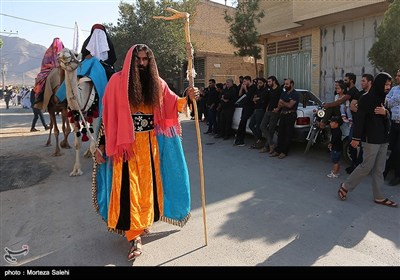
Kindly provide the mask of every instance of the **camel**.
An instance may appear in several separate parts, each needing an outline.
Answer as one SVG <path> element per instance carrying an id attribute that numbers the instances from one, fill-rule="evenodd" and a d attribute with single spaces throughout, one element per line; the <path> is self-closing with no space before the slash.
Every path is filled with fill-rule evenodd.
<path id="1" fill-rule="evenodd" d="M 96 131 L 97 133 L 97 123 L 99 98 L 93 82 L 88 76 L 81 77 L 78 82 L 77 69 L 80 64 L 80 54 L 78 55 L 71 50 L 66 48 L 65 48 L 58 54 L 58 59 L 60 66 L 64 71 L 65 75 L 65 88 L 67 105 L 69 110 L 68 115 L 75 137 L 74 143 L 75 151 L 75 162 L 70 176 L 79 176 L 83 174 L 80 161 L 80 154 L 81 142 L 84 141 L 91 140 L 90 147 L 84 154 L 85 157 L 91 157 L 96 148 L 95 138 L 92 134 Z"/>
<path id="2" fill-rule="evenodd" d="M 36 105 L 41 107 L 41 109 L 46 108 L 49 114 L 50 118 L 50 128 L 48 138 L 45 146 L 51 146 L 51 134 L 54 127 L 54 133 L 56 145 L 55 151 L 53 156 L 62 156 L 60 148 L 70 149 L 71 147 L 68 142 L 68 137 L 71 131 L 71 128 L 68 122 L 68 112 L 67 101 L 59 102 L 59 101 L 55 94 L 59 88 L 61 83 L 64 79 L 64 71 L 60 68 L 53 68 L 46 79 L 45 87 L 44 92 L 43 103 Z M 62 118 L 62 130 L 64 135 L 64 139 L 59 143 L 59 129 L 57 123 L 56 117 L 56 113 L 60 113 Z"/>

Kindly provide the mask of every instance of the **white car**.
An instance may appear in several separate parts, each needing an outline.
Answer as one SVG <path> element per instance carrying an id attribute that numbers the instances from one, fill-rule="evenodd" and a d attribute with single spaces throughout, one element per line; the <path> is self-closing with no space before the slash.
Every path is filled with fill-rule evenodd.
<path id="1" fill-rule="evenodd" d="M 322 105 L 322 101 L 309 90 L 301 89 L 296 89 L 297 92 L 299 92 L 299 103 L 297 111 L 297 119 L 294 126 L 295 130 L 293 137 L 293 141 L 305 142 L 308 133 L 310 128 L 310 124 L 313 118 L 313 112 L 317 110 L 318 105 Z M 242 111 L 242 107 L 240 106 L 240 102 L 245 96 L 240 97 L 235 104 L 235 109 L 233 117 L 232 126 L 233 130 L 237 130 L 240 120 Z M 246 130 L 247 133 L 252 134 L 249 125 L 250 118 L 247 123 Z"/>

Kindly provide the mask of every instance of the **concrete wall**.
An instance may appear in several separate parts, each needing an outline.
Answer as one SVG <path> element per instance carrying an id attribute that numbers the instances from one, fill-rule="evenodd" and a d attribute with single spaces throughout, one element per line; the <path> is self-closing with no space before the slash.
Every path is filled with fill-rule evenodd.
<path id="1" fill-rule="evenodd" d="M 341 23 L 327 26 L 321 28 L 321 75 L 320 79 L 321 85 L 321 91 L 325 100 L 329 101 L 333 100 L 334 82 L 336 80 L 343 79 L 346 72 L 351 72 L 357 75 L 356 87 L 360 89 L 361 76 L 365 73 L 376 75 L 376 70 L 369 61 L 367 57 L 369 51 L 375 41 L 376 35 L 376 28 L 382 20 L 384 16 L 375 16 L 354 21 Z"/>

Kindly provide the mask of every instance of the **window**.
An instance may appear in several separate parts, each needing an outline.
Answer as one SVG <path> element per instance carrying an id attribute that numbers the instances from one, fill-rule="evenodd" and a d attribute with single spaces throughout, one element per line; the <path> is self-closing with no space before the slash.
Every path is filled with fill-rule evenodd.
<path id="1" fill-rule="evenodd" d="M 287 53 L 300 51 L 309 50 L 311 49 L 311 36 L 307 36 L 303 37 L 287 40 L 271 43 L 267 44 L 267 55 L 273 55 Z"/>

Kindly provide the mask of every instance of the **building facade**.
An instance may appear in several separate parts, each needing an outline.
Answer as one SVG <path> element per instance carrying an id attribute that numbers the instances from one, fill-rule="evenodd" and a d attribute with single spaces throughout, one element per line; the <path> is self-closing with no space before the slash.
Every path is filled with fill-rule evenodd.
<path id="1" fill-rule="evenodd" d="M 295 0 L 284 0 L 278 1 L 266 0 L 260 2 L 260 8 L 266 12 L 266 16 L 257 27 L 260 34 L 260 40 L 264 46 L 265 55 L 264 66 L 265 76 L 276 75 L 279 81 L 285 78 L 293 78 L 295 82 L 295 87 L 308 89 L 312 91 L 324 101 L 333 101 L 334 81 L 343 78 L 346 72 L 353 72 L 357 77 L 356 85 L 359 89 L 362 74 L 367 73 L 376 74 L 377 70 L 372 66 L 367 57 L 369 51 L 376 39 L 376 30 L 384 15 L 389 5 L 389 1 L 381 0 L 350 0 L 346 1 L 330 0 L 315 0 L 311 1 Z"/>
<path id="2" fill-rule="evenodd" d="M 225 10 L 229 13 L 233 14 L 234 8 L 220 4 L 207 0 L 201 0 L 196 9 L 196 12 L 192 15 L 190 24 L 191 40 L 193 44 L 195 53 L 194 55 L 195 59 L 194 64 L 197 75 L 195 79 L 195 85 L 199 87 L 208 86 L 208 80 L 212 78 L 218 83 L 225 83 L 227 78 L 232 78 L 235 83 L 239 84 L 239 76 L 249 75 L 253 78 L 256 78 L 256 70 L 254 60 L 250 57 L 240 57 L 233 55 L 236 50 L 228 41 L 229 31 L 229 25 L 225 22 L 224 17 Z M 258 60 L 258 71 L 260 76 L 264 75 L 263 59 Z"/>

